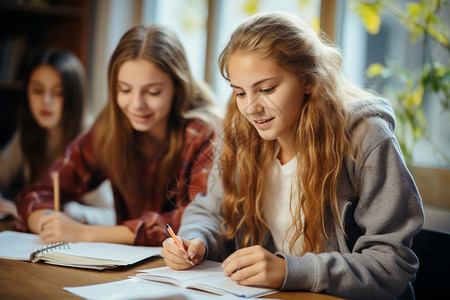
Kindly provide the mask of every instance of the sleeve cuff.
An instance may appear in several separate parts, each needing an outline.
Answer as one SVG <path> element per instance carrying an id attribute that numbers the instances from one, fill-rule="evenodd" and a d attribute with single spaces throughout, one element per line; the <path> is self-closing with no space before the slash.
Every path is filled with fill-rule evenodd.
<path id="1" fill-rule="evenodd" d="M 316 276 L 315 275 L 316 272 L 313 261 L 307 255 L 300 257 L 289 255 L 281 253 L 276 253 L 276 255 L 285 259 L 286 265 L 286 272 L 284 281 L 280 289 L 284 291 L 295 290 L 299 290 L 312 291 L 314 284 Z"/>

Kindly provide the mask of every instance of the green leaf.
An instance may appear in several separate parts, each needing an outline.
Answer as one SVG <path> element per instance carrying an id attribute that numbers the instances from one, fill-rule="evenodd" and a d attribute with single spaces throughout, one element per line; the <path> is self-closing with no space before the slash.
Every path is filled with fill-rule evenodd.
<path id="1" fill-rule="evenodd" d="M 242 7 L 245 13 L 251 15 L 257 13 L 259 9 L 259 0 L 247 0 Z"/>
<path id="2" fill-rule="evenodd" d="M 408 2 L 406 5 L 408 13 L 409 13 L 411 19 L 416 20 L 420 19 L 419 18 L 420 13 L 422 10 L 422 5 L 418 3 Z"/>
<path id="3" fill-rule="evenodd" d="M 301 11 L 306 8 L 310 5 L 310 0 L 297 0 L 298 2 L 298 7 L 300 11 Z"/>
<path id="4" fill-rule="evenodd" d="M 372 78 L 381 75 L 384 69 L 384 67 L 382 64 L 378 63 L 374 63 L 373 65 L 372 63 L 366 71 L 366 75 L 368 78 Z"/>
<path id="5" fill-rule="evenodd" d="M 377 34 L 379 31 L 380 26 L 381 22 L 381 18 L 380 18 L 378 6 L 375 4 L 363 3 L 359 3 L 355 8 L 355 10 L 357 14 L 363 23 L 367 31 L 371 34 Z"/>

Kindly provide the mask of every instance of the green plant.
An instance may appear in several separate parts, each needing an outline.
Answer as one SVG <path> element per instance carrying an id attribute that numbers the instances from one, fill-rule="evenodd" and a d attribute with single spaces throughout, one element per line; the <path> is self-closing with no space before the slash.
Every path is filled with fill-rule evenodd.
<path id="1" fill-rule="evenodd" d="M 370 34 L 378 34 L 382 15 L 386 13 L 395 16 L 409 32 L 411 43 L 421 41 L 424 50 L 420 70 L 411 70 L 401 66 L 394 61 L 387 60 L 385 64 L 377 63 L 370 65 L 366 72 L 367 78 L 380 79 L 384 86 L 383 92 L 391 99 L 395 99 L 393 105 L 398 123 L 397 134 L 401 147 L 407 161 L 411 162 L 413 149 L 417 141 L 421 138 L 425 138 L 431 143 L 431 139 L 426 135 L 427 123 L 423 111 L 424 101 L 430 99 L 437 99 L 445 111 L 450 111 L 450 69 L 447 62 L 446 66 L 437 62 L 436 53 L 442 50 L 448 54 L 450 50 L 449 36 L 450 30 L 447 22 L 439 17 L 439 11 L 445 6 L 449 6 L 450 2 L 443 0 L 421 0 L 413 2 L 405 1 L 377 0 L 369 1 L 353 0 L 355 11 Z M 449 163 L 449 158 L 440 150 L 441 156 Z"/>

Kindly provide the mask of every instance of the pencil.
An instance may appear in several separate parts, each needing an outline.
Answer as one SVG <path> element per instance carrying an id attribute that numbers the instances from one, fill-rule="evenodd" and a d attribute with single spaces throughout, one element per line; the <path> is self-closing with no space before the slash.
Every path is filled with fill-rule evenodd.
<path id="1" fill-rule="evenodd" d="M 182 249 L 187 255 L 187 253 L 183 246 L 176 236 L 171 227 L 167 224 L 166 225 L 167 230 L 173 239 L 174 241 L 180 249 Z M 195 267 L 195 266 L 191 259 L 189 259 L 189 263 L 193 266 Z"/>
<path id="2" fill-rule="evenodd" d="M 54 199 L 54 211 L 57 212 L 59 211 L 60 198 L 59 189 L 59 174 L 58 172 L 54 172 L 52 173 L 53 181 Z"/>

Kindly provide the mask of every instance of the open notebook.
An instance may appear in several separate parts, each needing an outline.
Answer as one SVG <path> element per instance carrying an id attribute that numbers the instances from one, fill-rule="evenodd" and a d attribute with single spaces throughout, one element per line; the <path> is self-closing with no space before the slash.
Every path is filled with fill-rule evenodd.
<path id="1" fill-rule="evenodd" d="M 65 266 L 82 268 L 99 269 L 113 268 L 132 264 L 153 256 L 161 256 L 161 251 L 162 247 L 151 247 L 137 246 L 109 243 L 92 243 L 88 242 L 45 244 L 38 235 L 34 234 L 10 231 L 4 231 L 0 233 L 0 258 L 37 262 L 40 261 L 51 264 Z"/>
<path id="2" fill-rule="evenodd" d="M 230 294 L 222 296 L 212 294 L 194 290 L 174 287 L 166 284 L 135 278 L 129 278 L 129 279 L 85 286 L 69 287 L 64 287 L 63 289 L 80 297 L 91 300 L 103 300 L 107 299 L 112 300 L 132 300 L 143 299 L 188 300 L 211 300 L 215 299 L 220 300 L 238 300 L 243 298 L 241 298 Z"/>
<path id="3" fill-rule="evenodd" d="M 220 263 L 206 260 L 199 265 L 190 269 L 179 271 L 174 270 L 168 267 L 154 268 L 153 269 L 139 270 L 136 276 L 138 278 L 152 281 L 172 284 L 182 288 L 196 289 L 219 295 L 228 295 L 230 294 L 235 296 L 249 298 L 262 296 L 276 292 L 278 290 L 261 286 L 245 286 L 237 283 L 225 275 Z"/>

